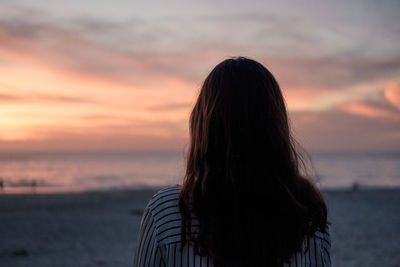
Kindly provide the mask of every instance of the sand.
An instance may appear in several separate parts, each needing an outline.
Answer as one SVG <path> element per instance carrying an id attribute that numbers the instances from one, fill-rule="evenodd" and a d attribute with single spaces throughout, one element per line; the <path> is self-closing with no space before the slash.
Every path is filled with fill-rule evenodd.
<path id="1" fill-rule="evenodd" d="M 142 211 L 150 197 L 154 194 L 154 190 L 139 190 L 137 191 L 116 191 L 52 195 L 0 195 L 0 267 L 36 266 L 132 266 L 133 254 Z M 400 266 L 400 189 L 385 190 L 351 191 L 324 191 L 330 212 L 332 247 L 332 259 L 335 266 Z"/>

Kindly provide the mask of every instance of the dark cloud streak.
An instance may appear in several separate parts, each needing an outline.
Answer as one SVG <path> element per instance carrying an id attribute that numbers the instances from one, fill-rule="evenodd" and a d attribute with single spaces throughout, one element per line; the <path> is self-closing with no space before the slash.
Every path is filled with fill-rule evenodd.
<path id="1" fill-rule="evenodd" d="M 90 99 L 79 97 L 59 95 L 46 94 L 36 93 L 20 95 L 16 94 L 12 94 L 0 93 L 0 103 L 28 103 L 26 102 L 33 103 L 37 102 L 60 103 L 68 103 L 72 104 L 87 103 L 92 103 L 96 102 L 92 99 Z"/>

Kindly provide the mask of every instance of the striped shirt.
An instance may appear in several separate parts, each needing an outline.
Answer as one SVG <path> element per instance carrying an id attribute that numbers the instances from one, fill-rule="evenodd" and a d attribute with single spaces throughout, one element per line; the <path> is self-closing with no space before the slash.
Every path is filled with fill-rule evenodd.
<path id="1" fill-rule="evenodd" d="M 139 267 L 160 266 L 164 267 L 171 266 L 181 266 L 190 267 L 194 266 L 201 267 L 212 267 L 212 260 L 208 257 L 199 255 L 195 253 L 194 248 L 190 243 L 184 246 L 183 251 L 180 250 L 181 244 L 181 217 L 178 205 L 179 191 L 179 186 L 175 185 L 161 190 L 155 194 L 148 204 L 144 212 L 141 222 L 134 260 L 134 266 Z M 309 240 L 309 247 L 305 252 L 296 254 L 285 266 L 290 267 L 313 266 L 331 266 L 330 253 L 330 243 L 329 232 L 325 233 L 317 232 L 314 237 Z M 198 223 L 193 222 L 193 230 L 198 229 Z M 306 240 L 304 244 L 306 247 Z"/>

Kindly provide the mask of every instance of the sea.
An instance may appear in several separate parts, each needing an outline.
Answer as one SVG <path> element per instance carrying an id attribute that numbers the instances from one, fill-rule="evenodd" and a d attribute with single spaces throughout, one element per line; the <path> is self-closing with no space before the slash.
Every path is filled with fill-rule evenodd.
<path id="1" fill-rule="evenodd" d="M 181 183 L 184 177 L 186 156 L 184 152 L 164 152 L 65 152 L 61 153 L 37 152 L 0 153 L 0 193 L 56 193 L 90 191 L 137 189 L 160 187 Z M 322 189 L 345 189 L 358 190 L 374 188 L 389 188 L 400 187 L 400 153 L 372 154 L 342 154 L 327 153 L 323 154 L 311 154 L 312 164 L 310 175 L 311 179 Z"/>

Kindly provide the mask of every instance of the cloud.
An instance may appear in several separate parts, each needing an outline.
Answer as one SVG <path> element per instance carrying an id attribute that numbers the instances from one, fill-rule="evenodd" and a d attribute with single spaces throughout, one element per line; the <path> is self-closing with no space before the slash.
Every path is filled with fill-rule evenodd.
<path id="1" fill-rule="evenodd" d="M 373 118 L 383 119 L 387 119 L 395 121 L 400 121 L 400 112 L 394 112 L 386 110 L 369 105 L 362 103 L 347 103 L 340 106 L 339 107 L 340 110 L 356 115 L 358 115 Z"/>
<path id="2" fill-rule="evenodd" d="M 329 57 L 313 58 L 297 58 L 290 55 L 286 58 L 277 58 L 271 57 L 263 59 L 264 64 L 270 67 L 271 71 L 275 74 L 282 85 L 291 88 L 313 87 L 324 88 L 330 90 L 345 89 L 361 83 L 374 82 L 400 75 L 400 56 L 379 57 L 379 58 L 362 57 L 359 55 L 350 56 L 338 54 Z"/>
<path id="3" fill-rule="evenodd" d="M 160 111 L 177 110 L 187 110 L 191 107 L 191 103 L 187 103 L 185 102 L 183 103 L 174 103 L 158 105 L 154 105 L 148 108 L 149 110 L 154 111 Z"/>
<path id="4" fill-rule="evenodd" d="M 15 38 L 35 48 L 30 51 L 43 61 L 80 73 L 112 81 L 132 85 L 150 77 L 172 77 L 197 82 L 203 79 L 208 69 L 220 59 L 230 55 L 252 55 L 267 65 L 285 87 L 300 88 L 308 86 L 329 89 L 347 88 L 362 82 L 371 82 L 391 77 L 400 74 L 400 56 L 396 53 L 390 53 L 377 56 L 354 51 L 350 53 L 344 49 L 331 50 L 331 44 L 326 42 L 326 33 L 333 34 L 333 30 L 329 28 L 324 29 L 304 19 L 286 20 L 284 16 L 244 13 L 236 15 L 199 15 L 191 17 L 178 16 L 173 18 L 142 19 L 136 18 L 123 21 L 116 21 L 86 16 L 82 16 L 69 20 L 54 20 L 54 18 L 32 14 L 27 16 L 4 16 L 0 21 L 0 29 L 11 38 Z M 12 43 L 7 49 L 21 50 Z M 310 26 L 319 29 L 315 31 L 304 30 Z M 232 35 L 230 29 L 236 29 L 238 33 Z M 347 32 L 337 38 L 346 39 Z"/>
<path id="5" fill-rule="evenodd" d="M 0 93 L 0 102 L 16 102 L 23 101 L 24 97 L 15 95 L 5 94 Z"/>
<path id="6" fill-rule="evenodd" d="M 328 110 L 330 111 L 316 112 L 301 111 L 299 112 L 291 112 L 290 116 L 293 126 L 295 136 L 305 148 L 311 152 L 359 152 L 363 153 L 372 152 L 396 152 L 400 151 L 400 124 L 390 119 L 384 119 L 368 116 L 362 116 L 338 110 Z"/>
<path id="7" fill-rule="evenodd" d="M 400 109 L 400 83 L 392 81 L 391 82 L 387 82 L 385 86 L 384 95 L 387 100 L 388 101 L 395 107 L 399 109 Z"/>
<path id="8" fill-rule="evenodd" d="M 93 103 L 94 101 L 95 100 L 78 97 L 61 95 L 49 94 L 42 94 L 36 93 L 19 95 L 15 94 L 10 94 L 0 93 L 0 102 L 6 103 L 10 103 L 10 102 L 14 103 L 41 102 L 66 103 L 70 103 L 74 104 L 79 103 Z"/>
<path id="9" fill-rule="evenodd" d="M 0 21 L 0 44 L 9 62 L 14 64 L 17 62 L 23 63 L 28 62 L 45 67 L 51 72 L 58 71 L 67 74 L 106 81 L 136 88 L 142 87 L 143 82 L 156 78 L 160 80 L 167 79 L 166 70 L 167 66 L 161 62 L 153 61 L 143 55 L 118 50 L 93 41 L 80 34 L 60 25 L 43 22 L 36 22 L 32 23 L 28 18 L 14 18 L 11 22 L 4 19 Z M 184 80 L 184 77 L 175 77 L 178 79 Z M 173 59 L 168 63 L 173 66 Z"/>
<path id="10" fill-rule="evenodd" d="M 390 112 L 396 112 L 396 110 L 384 97 L 384 81 L 378 81 L 373 83 L 371 82 L 361 83 L 354 86 L 343 89 L 338 89 L 334 90 L 328 87 L 307 87 L 289 88 L 281 87 L 290 111 L 323 111 L 340 108 L 341 105 L 345 105 L 351 103 L 360 103 L 373 106 L 377 108 L 386 110 Z"/>
<path id="11" fill-rule="evenodd" d="M 85 15 L 81 13 L 78 17 L 59 16 L 55 13 L 26 12 L 16 8 L 0 15 L 0 61 L 1 81 L 18 87 L 0 91 L 0 102 L 6 106 L 8 117 L 2 118 L 2 147 L 20 149 L 175 149 L 185 144 L 189 111 L 194 92 L 214 65 L 228 56 L 242 55 L 251 57 L 264 63 L 274 74 L 284 90 L 292 116 L 300 137 L 313 150 L 387 150 L 399 149 L 399 90 L 396 82 L 384 84 L 389 80 L 397 81 L 400 74 L 400 55 L 397 43 L 398 37 L 388 30 L 376 28 L 365 30 L 356 29 L 353 23 L 332 25 L 325 20 L 313 21 L 301 16 L 274 14 L 257 10 L 223 14 L 204 15 L 200 12 L 173 16 L 142 16 L 122 20 Z M 79 105 L 36 105 L 36 102 L 83 104 Z M 33 105 L 12 105 L 25 103 Z"/>

